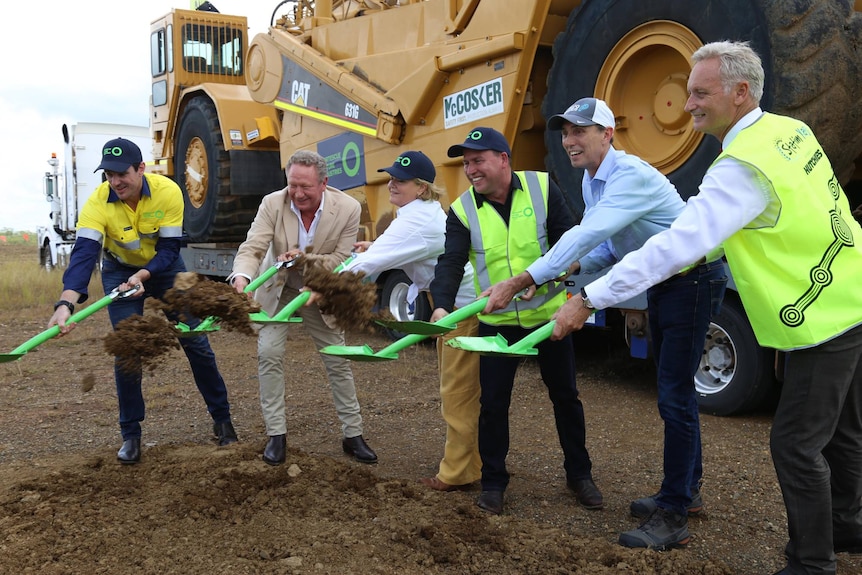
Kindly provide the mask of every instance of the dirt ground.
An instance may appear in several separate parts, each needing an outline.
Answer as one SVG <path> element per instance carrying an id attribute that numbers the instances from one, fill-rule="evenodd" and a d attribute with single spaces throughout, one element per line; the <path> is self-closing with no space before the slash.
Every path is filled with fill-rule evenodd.
<path id="1" fill-rule="evenodd" d="M 510 483 L 503 516 L 488 516 L 474 505 L 478 490 L 437 494 L 417 481 L 436 472 L 444 440 L 433 346 L 420 344 L 402 351 L 395 362 L 353 362 L 367 440 L 381 460 L 374 466 L 359 464 L 341 453 L 341 434 L 320 359 L 300 324 L 293 326 L 286 352 L 289 452 L 285 466 L 271 467 L 260 459 L 266 439 L 258 402 L 254 336 L 233 329 L 214 332 L 210 338 L 229 391 L 239 443 L 220 448 L 213 442 L 211 422 L 180 350 L 169 349 L 143 378 L 147 407 L 141 464 L 122 467 L 115 459 L 120 445 L 112 367 L 103 339 L 111 331 L 106 312 L 98 312 L 65 338 L 46 342 L 17 361 L 0 364 L 0 573 L 79 574 L 408 574 L 770 574 L 784 566 L 785 513 L 768 451 L 769 413 L 730 418 L 703 417 L 706 514 L 689 522 L 693 538 L 687 549 L 663 553 L 625 549 L 616 544 L 618 533 L 638 526 L 627 513 L 630 500 L 656 491 L 661 479 L 661 422 L 655 407 L 654 373 L 649 363 L 628 358 L 622 345 L 600 331 L 581 334 L 576 341 L 581 396 L 584 401 L 595 480 L 605 496 L 606 508 L 600 512 L 581 509 L 566 488 L 551 406 L 534 363 L 527 359 L 519 372 L 511 413 Z M 5 317 L 0 320 L 0 347 L 8 351 L 42 330 L 50 310 L 40 319 Z M 351 331 L 347 343 L 380 349 L 389 343 L 382 335 Z M 839 574 L 862 574 L 862 556 L 839 556 Z M 124 345 L 135 346 L 134 334 L 124 334 Z"/>

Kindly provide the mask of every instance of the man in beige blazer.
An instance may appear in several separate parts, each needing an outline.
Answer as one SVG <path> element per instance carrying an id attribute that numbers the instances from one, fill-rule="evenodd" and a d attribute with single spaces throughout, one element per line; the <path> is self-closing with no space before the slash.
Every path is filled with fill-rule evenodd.
<path id="1" fill-rule="evenodd" d="M 322 265 L 333 269 L 349 257 L 358 232 L 361 205 L 350 196 L 328 185 L 326 160 L 316 152 L 300 150 L 289 159 L 286 170 L 288 184 L 286 188 L 269 194 L 264 197 L 244 242 L 240 244 L 228 282 L 241 294 L 254 277 L 277 261 L 286 261 L 308 252 L 315 254 Z M 286 437 L 284 353 L 289 323 L 270 323 L 260 328 L 258 343 L 258 365 L 261 407 L 269 439 L 263 453 L 263 460 L 272 466 L 285 462 Z M 327 372 L 337 414 L 342 423 L 343 451 L 363 463 L 377 463 L 377 456 L 363 439 L 362 419 L 349 360 L 331 355 L 320 354 Z M 298 295 L 304 282 L 300 270 L 283 269 L 255 291 L 254 297 L 271 317 Z M 344 332 L 323 316 L 315 303 L 303 307 L 297 312 L 318 350 L 329 345 L 345 345 Z"/>

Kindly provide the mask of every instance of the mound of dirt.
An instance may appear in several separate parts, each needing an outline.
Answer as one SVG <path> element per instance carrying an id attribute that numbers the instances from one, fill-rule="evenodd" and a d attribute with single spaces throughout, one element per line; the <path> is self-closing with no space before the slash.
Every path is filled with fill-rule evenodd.
<path id="1" fill-rule="evenodd" d="M 733 571 L 718 562 L 698 560 L 683 551 L 659 553 L 630 550 L 597 538 L 574 537 L 569 530 L 511 516 L 489 516 L 475 506 L 472 494 L 438 494 L 411 480 L 379 477 L 372 468 L 289 449 L 286 463 L 276 468 L 265 465 L 254 445 L 240 443 L 226 448 L 199 446 L 148 447 L 141 465 L 120 467 L 109 450 L 58 459 L 48 467 L 21 474 L 0 492 L 0 521 L 4 531 L 2 566 L 15 564 L 19 573 L 156 573 L 174 572 L 188 575 L 222 573 L 251 574 L 319 573 L 324 574 L 577 574 L 730 575 Z"/>

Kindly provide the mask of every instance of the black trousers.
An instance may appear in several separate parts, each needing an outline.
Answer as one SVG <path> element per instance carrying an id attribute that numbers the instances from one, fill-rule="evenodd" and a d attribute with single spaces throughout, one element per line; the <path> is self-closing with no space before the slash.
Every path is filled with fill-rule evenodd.
<path id="1" fill-rule="evenodd" d="M 540 371 L 552 403 L 559 440 L 563 451 L 566 476 L 569 481 L 591 478 L 591 462 L 585 444 L 585 423 L 583 406 L 578 396 L 575 373 L 575 362 L 571 335 L 559 341 L 545 340 L 537 345 Z M 482 462 L 482 477 L 481 482 L 483 490 L 504 491 L 509 483 L 509 475 L 506 469 L 506 459 L 509 449 L 509 410 L 516 371 L 524 358 L 483 355 L 480 359 L 481 406 L 479 420 L 479 449 Z M 533 331 L 516 326 L 493 326 L 480 323 L 479 336 L 501 334 L 511 345 Z"/>
<path id="2" fill-rule="evenodd" d="M 794 351 L 788 354 L 782 393 L 774 419 L 770 443 L 773 461 L 787 510 L 789 538 L 785 551 L 790 572 L 794 574 L 835 574 L 836 560 L 833 550 L 833 536 L 862 536 L 862 364 L 862 326 L 857 326 L 839 337 L 809 349 Z"/>

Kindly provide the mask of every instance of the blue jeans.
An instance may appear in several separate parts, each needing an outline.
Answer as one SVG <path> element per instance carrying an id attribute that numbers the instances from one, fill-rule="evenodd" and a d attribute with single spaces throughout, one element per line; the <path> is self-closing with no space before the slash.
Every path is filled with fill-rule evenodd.
<path id="1" fill-rule="evenodd" d="M 648 290 L 649 319 L 654 356 L 657 368 L 658 410 L 664 422 L 664 476 L 657 502 L 658 506 L 684 516 L 691 501 L 691 493 L 698 490 L 703 473 L 699 416 L 694 376 L 704 349 L 705 337 L 712 317 L 719 312 L 727 281 L 722 261 L 699 265 L 687 273 L 674 276 Z"/>
<path id="2" fill-rule="evenodd" d="M 537 344 L 540 372 L 553 406 L 556 428 L 564 456 L 564 467 L 568 482 L 584 479 L 591 479 L 591 462 L 585 443 L 585 422 L 583 406 L 578 396 L 575 375 L 575 358 L 571 335 L 557 341 L 545 340 Z M 509 410 L 516 371 L 524 359 L 516 357 L 484 356 L 480 356 L 480 385 L 481 389 L 478 434 L 479 451 L 482 462 L 481 490 L 504 491 L 508 485 L 509 477 L 505 463 L 509 448 Z M 502 334 L 511 345 L 534 330 L 513 326 L 494 326 L 479 323 L 479 336 Z"/>
<path id="3" fill-rule="evenodd" d="M 230 410 L 226 386 L 217 367 L 215 357 L 206 336 L 186 337 L 178 339 L 187 357 L 198 389 L 205 401 L 214 423 L 224 423 L 230 421 Z M 119 422 L 123 439 L 138 438 L 142 435 L 140 422 L 145 419 L 145 408 L 142 390 L 142 374 L 140 366 L 135 372 L 119 366 L 115 360 L 115 378 L 119 407 Z M 177 258 L 172 268 L 156 274 L 144 283 L 144 296 L 114 300 L 108 307 L 110 320 L 114 328 L 123 320 L 134 315 L 143 316 L 145 297 L 162 298 L 167 290 L 171 288 L 177 273 L 186 271 L 181 258 Z M 139 269 L 123 265 L 109 257 L 104 257 L 101 274 L 104 289 L 107 294 L 126 280 Z M 183 315 L 183 321 L 193 328 L 199 324 L 201 320 Z M 170 320 L 175 321 L 179 319 L 175 313 L 165 313 Z"/>

